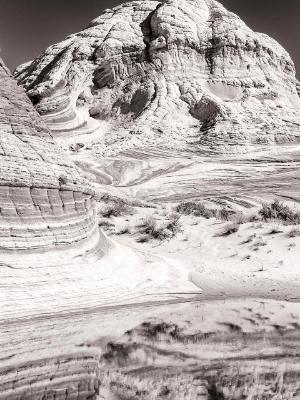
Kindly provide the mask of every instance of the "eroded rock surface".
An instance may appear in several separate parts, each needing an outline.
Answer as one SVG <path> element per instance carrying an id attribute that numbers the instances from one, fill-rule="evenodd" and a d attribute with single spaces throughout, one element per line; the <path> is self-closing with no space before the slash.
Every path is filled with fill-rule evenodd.
<path id="1" fill-rule="evenodd" d="M 90 237 L 95 229 L 95 217 L 92 202 L 92 191 L 73 164 L 61 150 L 56 145 L 47 128 L 23 91 L 12 78 L 9 72 L 1 61 L 0 68 L 0 128 L 1 132 L 0 143 L 0 243 L 1 252 L 19 250 L 38 250 L 59 248 L 79 242 Z"/>
<path id="2" fill-rule="evenodd" d="M 63 143 L 78 142 L 78 136 L 94 144 L 93 149 L 96 154 L 112 154 L 127 149 L 152 145 L 170 148 L 187 148 L 196 151 L 222 152 L 243 151 L 283 143 L 293 143 L 299 140 L 300 124 L 300 103 L 294 65 L 289 55 L 277 42 L 266 35 L 254 32 L 243 23 L 240 18 L 214 0 L 170 0 L 161 2 L 145 1 L 130 2 L 106 11 L 81 32 L 71 35 L 65 40 L 48 48 L 39 58 L 18 68 L 14 75 L 23 86 L 52 131 Z"/>

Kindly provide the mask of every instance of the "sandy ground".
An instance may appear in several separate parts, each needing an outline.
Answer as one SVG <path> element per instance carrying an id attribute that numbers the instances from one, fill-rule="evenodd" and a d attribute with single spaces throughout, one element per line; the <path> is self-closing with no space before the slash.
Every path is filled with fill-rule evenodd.
<path id="1" fill-rule="evenodd" d="M 277 370 L 279 364 L 269 364 L 268 356 L 280 353 L 280 368 L 288 362 L 298 371 L 298 354 L 285 352 L 291 345 L 294 352 L 298 345 L 293 335 L 299 335 L 300 305 L 300 236 L 290 237 L 291 227 L 274 222 L 248 222 L 240 224 L 237 231 L 227 236 L 222 234 L 231 222 L 180 215 L 179 223 L 180 231 L 170 240 L 148 239 L 141 244 L 139 226 L 149 216 L 162 226 L 171 218 L 177 201 L 191 199 L 204 200 L 208 206 L 224 206 L 249 214 L 256 213 L 261 201 L 270 201 L 275 198 L 284 199 L 296 208 L 299 204 L 299 148 L 286 148 L 279 154 L 246 156 L 239 160 L 204 160 L 192 155 L 183 157 L 179 155 L 137 152 L 121 156 L 117 159 L 88 159 L 88 153 L 73 153 L 74 159 L 92 181 L 99 195 L 105 193 L 121 196 L 133 204 L 143 202 L 147 207 L 130 206 L 129 211 L 118 217 L 104 218 L 99 214 L 99 222 L 107 237 L 109 251 L 102 255 L 98 264 L 99 250 L 78 251 L 84 258 L 71 253 L 58 254 L 47 260 L 48 267 L 44 268 L 43 255 L 32 257 L 30 268 L 12 270 L 8 259 L 1 267 L 2 277 L 0 335 L 0 400 L 15 399 L 16 381 L 23 400 L 42 398 L 48 393 L 70 390 L 76 386 L 74 397 L 81 386 L 87 385 L 91 389 L 82 391 L 95 400 L 94 383 L 102 379 L 102 357 L 108 340 L 124 342 L 124 332 L 133 329 L 146 321 L 155 320 L 177 324 L 188 335 L 214 333 L 222 345 L 217 353 L 213 352 L 214 342 L 204 342 L 200 347 L 183 349 L 181 344 L 164 343 L 159 351 L 171 351 L 161 365 L 161 357 L 152 356 L 145 361 L 130 359 L 130 368 L 165 366 L 170 369 L 174 362 L 173 352 L 183 354 L 190 360 L 184 366 L 199 365 L 201 357 L 191 358 L 191 352 L 207 355 L 205 362 L 212 366 L 224 356 L 228 357 L 233 349 L 237 332 L 241 335 L 259 334 L 259 340 L 253 335 L 245 345 L 247 356 L 256 357 L 250 367 L 254 368 L 264 347 L 265 370 Z M 105 399 L 120 399 L 108 389 Z M 274 336 L 265 344 L 265 332 Z M 116 366 L 118 356 L 113 360 L 112 371 Z M 282 332 L 288 332 L 284 338 L 278 339 Z M 138 380 L 145 381 L 138 373 Z M 225 347 L 229 339 L 231 346 Z"/>
<path id="2" fill-rule="evenodd" d="M 137 227 L 147 216 L 151 216 L 162 223 L 166 221 L 172 212 L 172 207 L 168 210 L 142 209 L 130 219 L 123 217 L 115 219 L 115 227 L 108 228 L 112 236 L 117 235 L 120 242 L 139 251 L 173 260 L 174 265 L 178 264 L 178 269 L 185 267 L 189 270 L 189 279 L 201 289 L 201 295 L 202 299 L 224 297 L 255 297 L 274 298 L 284 300 L 300 301 L 300 269 L 299 265 L 300 247 L 300 237 L 289 238 L 289 232 L 294 228 L 274 223 L 248 222 L 239 226 L 238 232 L 225 236 L 220 236 L 231 222 L 222 222 L 215 219 L 207 219 L 191 216 L 181 216 L 180 220 L 181 232 L 175 237 L 170 240 L 160 241 L 150 240 L 146 243 L 137 243 L 140 234 Z M 125 230 L 129 232 L 121 234 Z"/>

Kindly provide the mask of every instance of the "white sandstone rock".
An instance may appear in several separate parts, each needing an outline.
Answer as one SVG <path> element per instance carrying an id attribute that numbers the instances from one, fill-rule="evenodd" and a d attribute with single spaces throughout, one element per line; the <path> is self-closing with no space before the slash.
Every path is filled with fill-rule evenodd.
<path id="1" fill-rule="evenodd" d="M 95 154 L 112 154 L 130 148 L 150 145 L 188 149 L 205 152 L 241 152 L 272 145 L 297 142 L 300 132 L 300 106 L 294 65 L 288 53 L 274 40 L 263 34 L 254 32 L 244 24 L 239 17 L 228 11 L 215 0 L 171 0 L 159 2 L 145 0 L 127 3 L 107 11 L 91 22 L 88 28 L 47 49 L 39 58 L 18 68 L 14 75 L 23 86 L 56 137 L 64 146 L 66 137 L 73 139 L 89 134 Z M 103 121 L 106 128 L 103 133 Z"/>

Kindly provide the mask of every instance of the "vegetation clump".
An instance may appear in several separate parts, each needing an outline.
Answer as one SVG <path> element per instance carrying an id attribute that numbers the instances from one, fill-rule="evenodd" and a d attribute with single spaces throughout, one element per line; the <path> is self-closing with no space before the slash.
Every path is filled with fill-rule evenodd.
<path id="1" fill-rule="evenodd" d="M 222 237 L 227 236 L 229 236 L 233 234 L 238 232 L 240 227 L 241 226 L 237 223 L 233 223 L 225 226 L 223 230 L 220 232 L 218 236 Z"/>
<path id="2" fill-rule="evenodd" d="M 262 218 L 266 221 L 274 220 L 278 220 L 282 222 L 287 225 L 295 225 L 300 224 L 300 212 L 295 209 L 290 208 L 289 206 L 282 203 L 277 200 L 276 199 L 273 203 L 269 204 L 263 204 L 263 205 L 259 212 Z"/>
<path id="3" fill-rule="evenodd" d="M 171 214 L 166 222 L 160 223 L 152 216 L 144 219 L 137 225 L 137 229 L 140 234 L 142 239 L 140 242 L 145 242 L 151 239 L 159 240 L 161 241 L 171 239 L 177 235 L 181 231 L 180 216 L 175 214 Z"/>
<path id="4" fill-rule="evenodd" d="M 192 215 L 198 217 L 202 217 L 207 219 L 214 218 L 218 218 L 218 219 L 227 221 L 233 213 L 233 212 L 228 209 L 224 207 L 220 209 L 206 207 L 203 203 L 199 202 L 190 201 L 188 202 L 183 202 L 179 204 L 176 208 L 176 212 L 185 215 Z"/>
<path id="5" fill-rule="evenodd" d="M 121 202 L 113 202 L 105 204 L 103 207 L 100 208 L 99 213 L 103 218 L 119 217 L 120 216 L 128 214 L 132 211 L 130 207 L 126 204 Z"/>
<path id="6" fill-rule="evenodd" d="M 299 237 L 300 235 L 300 228 L 294 228 L 289 232 L 288 233 L 288 237 L 292 238 Z"/>

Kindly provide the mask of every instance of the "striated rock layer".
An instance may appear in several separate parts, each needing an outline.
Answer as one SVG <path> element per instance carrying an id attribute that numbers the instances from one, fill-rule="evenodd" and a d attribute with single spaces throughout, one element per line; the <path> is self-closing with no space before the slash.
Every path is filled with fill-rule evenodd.
<path id="1" fill-rule="evenodd" d="M 0 244 L 1 254 L 17 250 L 27 251 L 32 250 L 36 251 L 58 249 L 88 239 L 94 234 L 96 229 L 94 210 L 92 203 L 92 191 L 72 163 L 56 145 L 48 130 L 22 89 L 17 85 L 1 60 L 0 67 L 0 172 Z"/>
<path id="2" fill-rule="evenodd" d="M 76 143 L 79 135 L 82 143 L 86 141 L 93 142 L 96 153 L 115 153 L 129 148 L 153 145 L 216 152 L 241 151 L 279 144 L 300 141 L 300 103 L 294 65 L 289 55 L 277 42 L 266 35 L 254 32 L 244 24 L 239 17 L 228 11 L 215 0 L 171 0 L 159 2 L 145 0 L 132 2 L 107 10 L 84 30 L 49 48 L 37 59 L 19 67 L 14 74 L 23 86 L 52 131 L 65 144 Z"/>

